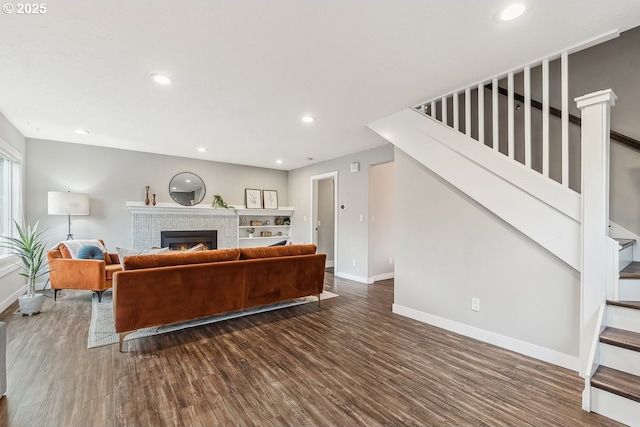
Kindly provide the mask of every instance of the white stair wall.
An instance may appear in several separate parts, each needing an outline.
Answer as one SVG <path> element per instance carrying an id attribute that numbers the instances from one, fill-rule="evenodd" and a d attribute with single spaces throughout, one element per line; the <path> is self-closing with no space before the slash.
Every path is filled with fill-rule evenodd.
<path id="1" fill-rule="evenodd" d="M 640 353 L 635 351 L 612 345 L 600 342 L 600 364 L 614 369 L 630 373 L 637 376 L 640 376 Z"/>
<path id="2" fill-rule="evenodd" d="M 581 242 L 581 196 L 577 193 L 511 159 L 459 132 L 452 129 L 429 117 L 410 109 L 406 109 L 368 125 L 373 130 L 520 231 L 580 272 Z"/>
<path id="3" fill-rule="evenodd" d="M 608 305 L 606 312 L 606 325 L 615 328 L 640 333 L 640 318 L 638 310 L 623 307 Z"/>
<path id="4" fill-rule="evenodd" d="M 640 403 L 634 401 L 608 392 L 597 388 L 592 387 L 591 394 L 591 412 L 595 412 L 599 414 L 630 426 L 640 426 Z"/>

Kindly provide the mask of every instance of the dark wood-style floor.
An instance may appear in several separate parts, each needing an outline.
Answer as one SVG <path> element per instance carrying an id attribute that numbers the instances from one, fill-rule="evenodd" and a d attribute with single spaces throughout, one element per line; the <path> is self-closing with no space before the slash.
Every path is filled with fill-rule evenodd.
<path id="1" fill-rule="evenodd" d="M 13 306 L 0 316 L 8 325 L 8 393 L 0 402 L 1 425 L 22 426 L 211 426 L 215 425 L 306 426 L 402 426 L 409 425 L 432 426 L 579 426 L 617 425 L 606 418 L 581 411 L 580 399 L 583 381 L 572 372 L 390 313 L 394 281 L 388 280 L 367 286 L 327 275 L 326 288 L 341 296 L 323 302 L 321 309 L 314 303 L 125 343 L 125 353 L 119 353 L 117 345 L 87 349 L 87 336 L 91 311 L 91 294 L 66 290 L 67 296 L 55 302 L 48 298 L 41 314 L 22 318 Z"/>

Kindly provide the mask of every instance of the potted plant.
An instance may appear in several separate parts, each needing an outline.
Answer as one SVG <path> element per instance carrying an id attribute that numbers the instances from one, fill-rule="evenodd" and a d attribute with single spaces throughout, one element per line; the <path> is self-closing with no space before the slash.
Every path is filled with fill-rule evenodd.
<path id="1" fill-rule="evenodd" d="M 248 235 L 249 236 L 247 237 L 252 238 L 255 230 L 253 229 L 255 228 L 249 228 L 247 229 Z"/>
<path id="2" fill-rule="evenodd" d="M 35 293 L 35 285 L 36 279 L 50 272 L 46 258 L 46 252 L 45 243 L 43 239 L 45 231 L 38 231 L 38 222 L 32 227 L 28 225 L 24 228 L 15 222 L 16 229 L 18 234 L 17 237 L 10 237 L 0 236 L 2 239 L 0 246 L 8 249 L 10 253 L 19 257 L 23 265 L 24 271 L 18 273 L 27 278 L 27 293 L 19 298 L 20 312 L 24 315 L 29 315 L 39 313 L 44 302 L 44 295 Z"/>

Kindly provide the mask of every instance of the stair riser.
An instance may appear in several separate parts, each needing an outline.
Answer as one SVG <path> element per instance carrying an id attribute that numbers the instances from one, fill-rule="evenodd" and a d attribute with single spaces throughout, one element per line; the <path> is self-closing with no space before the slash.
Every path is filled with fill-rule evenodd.
<path id="1" fill-rule="evenodd" d="M 630 373 L 634 375 L 640 376 L 640 353 L 638 352 L 615 346 L 603 343 L 600 343 L 600 364 L 614 369 Z"/>
<path id="2" fill-rule="evenodd" d="M 606 325 L 610 327 L 627 330 L 640 333 L 640 310 L 608 305 L 607 307 L 606 320 Z"/>
<path id="3" fill-rule="evenodd" d="M 591 386 L 591 411 L 631 426 L 640 426 L 640 403 L 622 397 Z"/>
<path id="4" fill-rule="evenodd" d="M 618 295 L 619 301 L 640 301 L 640 280 L 636 279 L 619 279 L 618 284 Z"/>
<path id="5" fill-rule="evenodd" d="M 630 264 L 633 260 L 633 245 L 624 249 L 619 252 L 619 270 L 617 271 L 620 271 Z"/>

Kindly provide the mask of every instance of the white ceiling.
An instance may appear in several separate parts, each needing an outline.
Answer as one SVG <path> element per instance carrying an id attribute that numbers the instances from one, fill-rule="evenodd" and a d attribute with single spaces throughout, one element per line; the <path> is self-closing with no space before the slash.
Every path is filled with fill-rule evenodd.
<path id="1" fill-rule="evenodd" d="M 528 10 L 520 19 L 505 24 L 493 20 L 497 11 L 510 2 L 498 0 L 268 0 L 173 0 L 87 0 L 48 2 L 45 15 L 0 14 L 0 111 L 27 137 L 88 144 L 288 170 L 314 163 L 385 144 L 384 140 L 366 128 L 366 124 L 432 97 L 494 75 L 616 29 L 623 31 L 640 25 L 640 0 L 525 0 Z M 152 73 L 164 73 L 176 80 L 172 86 L 162 87 L 148 79 Z M 318 118 L 314 124 L 304 124 L 299 119 L 307 113 Z M 76 135 L 75 128 L 89 129 L 90 135 Z M 197 147 L 207 147 L 208 153 L 198 153 Z M 285 160 L 281 166 L 274 163 L 277 158 Z"/>

